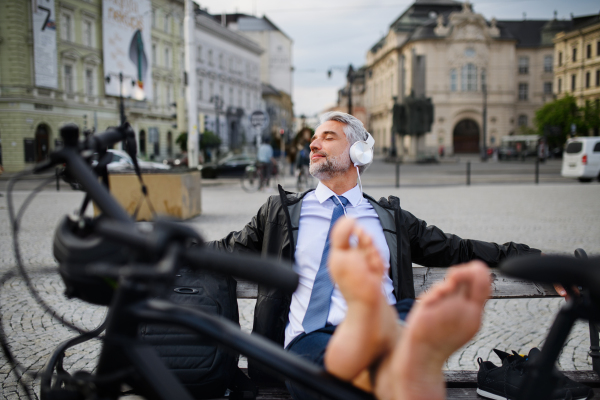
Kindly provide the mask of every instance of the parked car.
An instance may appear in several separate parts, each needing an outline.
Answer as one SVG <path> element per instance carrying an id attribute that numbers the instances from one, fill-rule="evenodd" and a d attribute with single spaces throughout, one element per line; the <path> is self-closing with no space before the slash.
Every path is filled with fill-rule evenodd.
<path id="1" fill-rule="evenodd" d="M 244 173 L 247 166 L 256 164 L 256 156 L 247 154 L 231 154 L 215 162 L 207 163 L 202 166 L 202 178 L 213 179 L 219 176 L 236 176 L 241 177 Z"/>
<path id="2" fill-rule="evenodd" d="M 576 137 L 568 140 L 565 146 L 565 151 L 563 155 L 563 159 L 561 173 L 563 177 L 577 178 L 580 182 L 590 182 L 594 179 L 600 180 L 600 137 Z"/>
<path id="3" fill-rule="evenodd" d="M 126 171 L 133 170 L 133 162 L 131 158 L 127 152 L 120 150 L 109 149 L 108 152 L 112 153 L 112 160 L 107 166 L 108 172 Z M 171 167 L 162 163 L 153 162 L 149 161 L 144 161 L 138 158 L 137 159 L 140 169 L 145 170 L 169 170 Z"/>

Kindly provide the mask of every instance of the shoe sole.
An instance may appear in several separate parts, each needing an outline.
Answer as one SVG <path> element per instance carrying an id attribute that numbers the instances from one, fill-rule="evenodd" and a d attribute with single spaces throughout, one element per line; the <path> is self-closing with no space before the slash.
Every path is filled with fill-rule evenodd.
<path id="1" fill-rule="evenodd" d="M 476 391 L 477 394 L 483 397 L 484 397 L 495 400 L 509 400 L 508 398 L 498 395 L 482 390 L 478 388 Z M 589 396 L 585 397 L 577 398 L 572 400 L 585 400 L 589 398 Z"/>
<path id="2" fill-rule="evenodd" d="M 481 389 L 477 388 L 476 393 L 481 396 L 484 397 L 495 400 L 509 400 L 508 398 L 498 395 L 485 391 Z"/>

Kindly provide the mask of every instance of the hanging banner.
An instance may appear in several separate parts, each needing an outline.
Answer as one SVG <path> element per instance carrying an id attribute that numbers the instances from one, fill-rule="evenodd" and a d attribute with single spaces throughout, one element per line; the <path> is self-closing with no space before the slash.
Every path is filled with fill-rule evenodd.
<path id="1" fill-rule="evenodd" d="M 112 96 L 119 96 L 121 89 L 123 97 L 129 97 L 139 100 L 152 100 L 152 78 L 151 73 L 152 69 L 151 24 L 152 13 L 150 0 L 103 0 L 103 48 L 105 83 L 105 94 Z M 123 76 L 122 87 L 119 78 L 120 72 Z"/>
<path id="2" fill-rule="evenodd" d="M 56 20 L 54 0 L 32 0 L 33 42 L 34 40 L 34 62 L 35 86 L 57 89 L 58 87 L 57 59 Z"/>

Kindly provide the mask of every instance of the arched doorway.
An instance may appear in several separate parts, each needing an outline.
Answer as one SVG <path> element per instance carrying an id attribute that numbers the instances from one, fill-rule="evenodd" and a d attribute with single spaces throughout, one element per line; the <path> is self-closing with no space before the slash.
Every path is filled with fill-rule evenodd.
<path id="1" fill-rule="evenodd" d="M 50 128 L 45 124 L 38 124 L 35 134 L 35 158 L 36 162 L 40 162 L 47 158 L 49 151 Z"/>
<path id="2" fill-rule="evenodd" d="M 478 123 L 471 119 L 462 119 L 455 127 L 453 133 L 453 139 L 454 153 L 479 153 L 480 141 L 479 137 L 480 135 Z"/>
<path id="3" fill-rule="evenodd" d="M 145 155 L 146 153 L 146 134 L 145 130 L 141 130 L 139 133 L 139 153 Z"/>

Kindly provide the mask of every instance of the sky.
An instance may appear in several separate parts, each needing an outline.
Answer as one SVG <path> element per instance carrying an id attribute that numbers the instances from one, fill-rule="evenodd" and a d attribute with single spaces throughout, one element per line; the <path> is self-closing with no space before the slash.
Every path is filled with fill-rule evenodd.
<path id="1" fill-rule="evenodd" d="M 194 0 L 213 14 L 237 12 L 260 16 L 265 15 L 293 40 L 293 63 L 294 69 L 292 97 L 295 115 L 313 115 L 336 102 L 338 89 L 344 85 L 347 67 L 351 63 L 356 68 L 365 64 L 367 51 L 382 37 L 387 33 L 390 24 L 414 2 L 407 0 L 305 0 L 298 2 L 271 0 Z M 483 14 L 486 19 L 521 20 L 525 15 L 527 19 L 552 19 L 556 9 L 558 19 L 570 19 L 571 12 L 576 16 L 600 13 L 600 1 L 593 0 L 471 0 L 475 12 Z M 332 75 L 329 79 L 326 72 L 332 68 Z"/>

